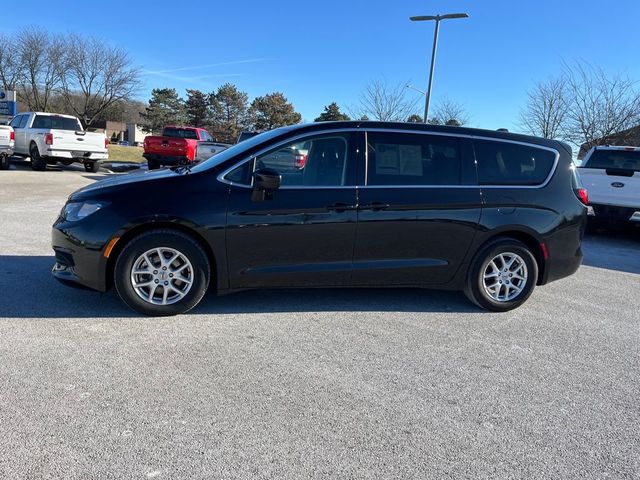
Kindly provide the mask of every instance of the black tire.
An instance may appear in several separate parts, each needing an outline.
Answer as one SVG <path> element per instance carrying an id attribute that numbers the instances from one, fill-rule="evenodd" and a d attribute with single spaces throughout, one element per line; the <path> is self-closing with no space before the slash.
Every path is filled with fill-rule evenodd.
<path id="1" fill-rule="evenodd" d="M 158 160 L 153 159 L 149 159 L 147 162 L 148 166 L 148 170 L 152 170 L 159 169 L 160 167 Z"/>
<path id="2" fill-rule="evenodd" d="M 47 165 L 46 161 L 39 153 L 37 145 L 31 144 L 29 152 L 30 152 L 31 166 L 34 171 L 45 171 Z"/>
<path id="3" fill-rule="evenodd" d="M 94 161 L 92 162 L 84 162 L 84 165 L 85 171 L 93 173 L 97 173 L 99 170 L 100 166 L 98 161 Z"/>
<path id="4" fill-rule="evenodd" d="M 523 243 L 511 238 L 497 238 L 481 248 L 474 258 L 469 269 L 465 289 L 466 296 L 479 307 L 493 312 L 504 312 L 517 308 L 527 300 L 534 290 L 538 276 L 538 264 L 533 254 Z M 492 260 L 500 254 L 515 254 L 525 263 L 527 275 L 525 281 L 517 286 L 523 289 L 514 297 L 508 300 L 496 300 L 485 289 L 484 279 L 485 271 Z M 505 283 L 511 282 L 515 286 L 514 279 L 505 278 Z M 510 273 L 506 271 L 505 277 Z M 503 275 L 502 270 L 499 275 Z"/>
<path id="5" fill-rule="evenodd" d="M 0 155 L 0 170 L 8 170 L 10 167 L 10 157 L 7 155 L 2 154 L 4 155 Z"/>
<path id="6" fill-rule="evenodd" d="M 122 300 L 131 308 L 140 313 L 151 316 L 169 316 L 187 312 L 199 303 L 207 291 L 210 280 L 210 265 L 206 254 L 197 242 L 184 233 L 173 230 L 164 229 L 145 232 L 128 242 L 119 255 L 115 263 L 114 282 L 118 293 Z M 187 273 L 191 272 L 192 283 L 185 295 L 174 303 L 166 305 L 157 305 L 141 298 L 134 288 L 132 280 L 132 270 L 137 260 L 146 252 L 156 248 L 163 248 L 172 249 L 181 253 L 191 263 L 192 269 L 188 269 Z M 153 279 L 150 274 L 141 281 L 148 279 L 158 284 L 153 290 L 159 295 L 164 292 L 164 287 Z M 154 289 L 160 287 L 160 291 Z"/>

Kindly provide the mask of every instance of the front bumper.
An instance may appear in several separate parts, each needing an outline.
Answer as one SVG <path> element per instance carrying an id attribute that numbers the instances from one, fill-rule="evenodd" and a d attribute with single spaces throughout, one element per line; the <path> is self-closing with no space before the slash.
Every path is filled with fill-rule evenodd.
<path id="1" fill-rule="evenodd" d="M 106 277 L 107 259 L 103 254 L 105 242 L 96 239 L 84 240 L 93 238 L 85 225 L 72 225 L 57 220 L 52 229 L 52 246 L 55 253 L 56 262 L 52 270 L 52 275 L 63 284 L 105 292 L 108 288 Z"/>

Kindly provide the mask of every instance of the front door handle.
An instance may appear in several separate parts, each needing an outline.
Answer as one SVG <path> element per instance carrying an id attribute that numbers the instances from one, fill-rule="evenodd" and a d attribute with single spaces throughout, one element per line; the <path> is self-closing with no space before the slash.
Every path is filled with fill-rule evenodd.
<path id="1" fill-rule="evenodd" d="M 326 208 L 328 211 L 343 212 L 349 210 L 355 210 L 357 207 L 354 205 L 350 205 L 343 203 L 338 202 L 327 206 Z"/>
<path id="2" fill-rule="evenodd" d="M 390 207 L 390 204 L 385 204 L 381 202 L 372 202 L 372 203 L 360 206 L 361 211 L 362 210 L 369 210 L 378 211 L 385 210 Z"/>

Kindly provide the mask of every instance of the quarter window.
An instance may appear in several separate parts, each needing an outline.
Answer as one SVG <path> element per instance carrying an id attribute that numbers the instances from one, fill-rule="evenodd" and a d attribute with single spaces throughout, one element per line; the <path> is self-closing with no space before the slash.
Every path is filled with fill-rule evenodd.
<path id="1" fill-rule="evenodd" d="M 504 142 L 494 141 L 474 140 L 479 181 L 481 185 L 538 185 L 543 183 L 549 175 L 554 164 L 556 155 L 554 152 L 535 147 Z"/>
<path id="2" fill-rule="evenodd" d="M 369 132 L 367 136 L 368 174 L 367 185 L 459 185 L 461 181 L 461 155 L 460 140 L 455 137 L 422 134 L 400 133 Z"/>
<path id="3" fill-rule="evenodd" d="M 20 115 L 13 118 L 9 125 L 13 127 L 14 129 L 19 128 L 20 128 L 20 123 L 24 116 Z"/>

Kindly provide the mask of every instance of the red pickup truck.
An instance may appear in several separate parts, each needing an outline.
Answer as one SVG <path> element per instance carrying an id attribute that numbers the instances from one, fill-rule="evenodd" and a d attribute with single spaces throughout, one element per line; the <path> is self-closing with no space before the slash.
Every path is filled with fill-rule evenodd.
<path id="1" fill-rule="evenodd" d="M 191 127 L 165 126 L 161 136 L 150 136 L 146 137 L 143 144 L 144 148 L 143 156 L 147 159 L 149 169 L 156 169 L 166 165 L 181 165 L 192 164 L 207 159 L 229 147 L 229 145 L 215 142 L 206 129 Z"/>

